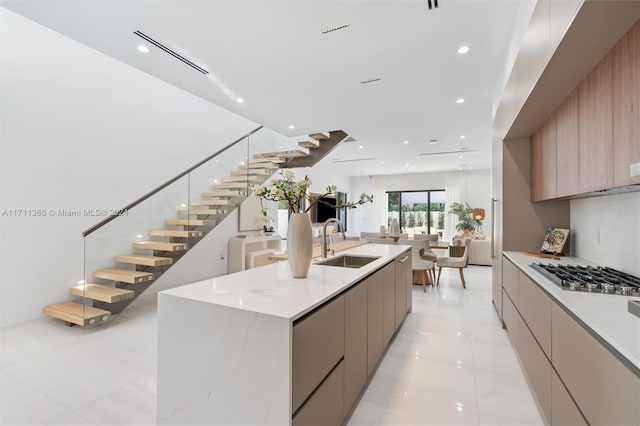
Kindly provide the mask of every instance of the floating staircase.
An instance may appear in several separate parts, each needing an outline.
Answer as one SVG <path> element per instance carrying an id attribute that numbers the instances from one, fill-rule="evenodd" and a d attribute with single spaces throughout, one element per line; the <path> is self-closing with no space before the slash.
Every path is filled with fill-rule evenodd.
<path id="1" fill-rule="evenodd" d="M 70 294 L 82 298 L 83 302 L 64 302 L 43 307 L 43 313 L 64 321 L 69 325 L 92 326 L 104 323 L 119 313 L 175 263 L 191 248 L 246 199 L 248 186 L 261 184 L 280 168 L 301 167 L 314 164 L 347 137 L 343 131 L 333 131 L 328 135 L 320 133 L 309 135 L 314 141 L 302 141 L 297 144 L 308 151 L 292 150 L 257 154 L 219 183 L 212 185 L 213 191 L 201 192 L 202 200 L 193 200 L 187 208 L 177 209 L 177 218 L 168 218 L 163 222 L 167 228 L 150 230 L 148 234 L 154 239 L 132 242 L 132 248 L 137 251 L 143 251 L 147 254 L 134 253 L 115 255 L 113 259 L 114 267 L 95 270 L 93 276 L 97 282 L 79 284 L 70 288 Z"/>

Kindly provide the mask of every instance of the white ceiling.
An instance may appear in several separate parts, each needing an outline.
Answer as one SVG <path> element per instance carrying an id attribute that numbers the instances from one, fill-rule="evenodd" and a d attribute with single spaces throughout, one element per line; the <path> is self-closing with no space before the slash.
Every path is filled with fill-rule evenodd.
<path id="1" fill-rule="evenodd" d="M 509 41 L 519 7 L 529 0 L 439 0 L 440 8 L 428 11 L 425 0 L 349 1 L 311 0 L 31 0 L 27 1 L 3 0 L 2 5 L 31 19 L 190 92 L 288 136 L 342 128 L 358 141 L 341 145 L 321 162 L 329 170 L 346 176 L 408 173 L 490 168 L 492 99 L 502 80 Z M 132 33 L 139 30 L 211 72 L 205 76 L 155 47 L 146 55 L 136 49 L 142 40 Z M 425 156 L 419 154 L 458 151 L 465 147 L 473 153 Z M 322 30 L 349 23 L 347 28 L 323 35 Z M 456 53 L 460 45 L 468 45 L 471 51 L 463 56 Z M 381 81 L 363 85 L 359 82 L 381 77 Z M 462 105 L 455 102 L 460 96 L 466 100 Z M 236 102 L 237 96 L 246 100 L 242 105 Z M 337 160 L 371 159 L 332 163 Z"/>

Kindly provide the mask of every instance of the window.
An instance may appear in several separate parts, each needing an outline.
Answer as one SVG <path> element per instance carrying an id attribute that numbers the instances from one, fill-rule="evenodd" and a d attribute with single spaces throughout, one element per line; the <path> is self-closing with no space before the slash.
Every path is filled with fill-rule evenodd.
<path id="1" fill-rule="evenodd" d="M 393 218 L 398 219 L 402 232 L 407 233 L 411 236 L 417 233 L 426 233 L 424 234 L 438 233 L 441 237 L 444 228 L 445 202 L 445 190 L 430 190 L 426 191 L 388 192 L 388 226 Z"/>

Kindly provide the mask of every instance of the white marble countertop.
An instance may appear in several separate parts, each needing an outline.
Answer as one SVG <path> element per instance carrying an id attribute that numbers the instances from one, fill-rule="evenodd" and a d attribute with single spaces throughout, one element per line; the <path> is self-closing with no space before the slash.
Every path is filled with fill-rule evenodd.
<path id="1" fill-rule="evenodd" d="M 591 262 L 575 257 L 564 257 L 560 260 L 541 259 L 525 255 L 520 252 L 504 252 L 505 257 L 512 261 L 521 271 L 534 281 L 554 299 L 569 311 L 616 351 L 639 371 L 640 369 L 640 319 L 628 312 L 628 300 L 638 300 L 638 297 L 617 295 L 595 294 L 584 292 L 575 292 L 564 290 L 540 273 L 529 266 L 533 263 L 541 263 L 583 265 L 599 266 Z"/>
<path id="2" fill-rule="evenodd" d="M 380 256 L 374 261 L 358 269 L 330 266 L 326 266 L 315 264 L 324 259 L 313 259 L 307 278 L 291 278 L 288 262 L 284 261 L 257 268 L 194 283 L 161 292 L 162 294 L 194 300 L 202 302 L 295 320 L 386 264 L 406 250 L 410 250 L 411 246 L 395 245 L 368 244 L 340 252 L 335 255 L 352 254 L 366 256 Z"/>

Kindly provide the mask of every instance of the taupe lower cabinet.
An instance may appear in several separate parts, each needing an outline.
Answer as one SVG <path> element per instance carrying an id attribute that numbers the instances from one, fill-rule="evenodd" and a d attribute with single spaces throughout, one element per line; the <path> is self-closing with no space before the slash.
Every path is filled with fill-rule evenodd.
<path id="1" fill-rule="evenodd" d="M 504 257 L 503 266 L 503 321 L 512 345 L 516 351 L 547 425 L 640 425 L 640 379 L 533 281 Z"/>
<path id="2" fill-rule="evenodd" d="M 411 306 L 410 257 L 406 252 L 399 257 L 294 324 L 293 331 L 292 390 L 293 425 L 339 425 L 348 416 L 370 377 L 374 372 L 386 348 L 394 334 L 404 320 Z"/>

